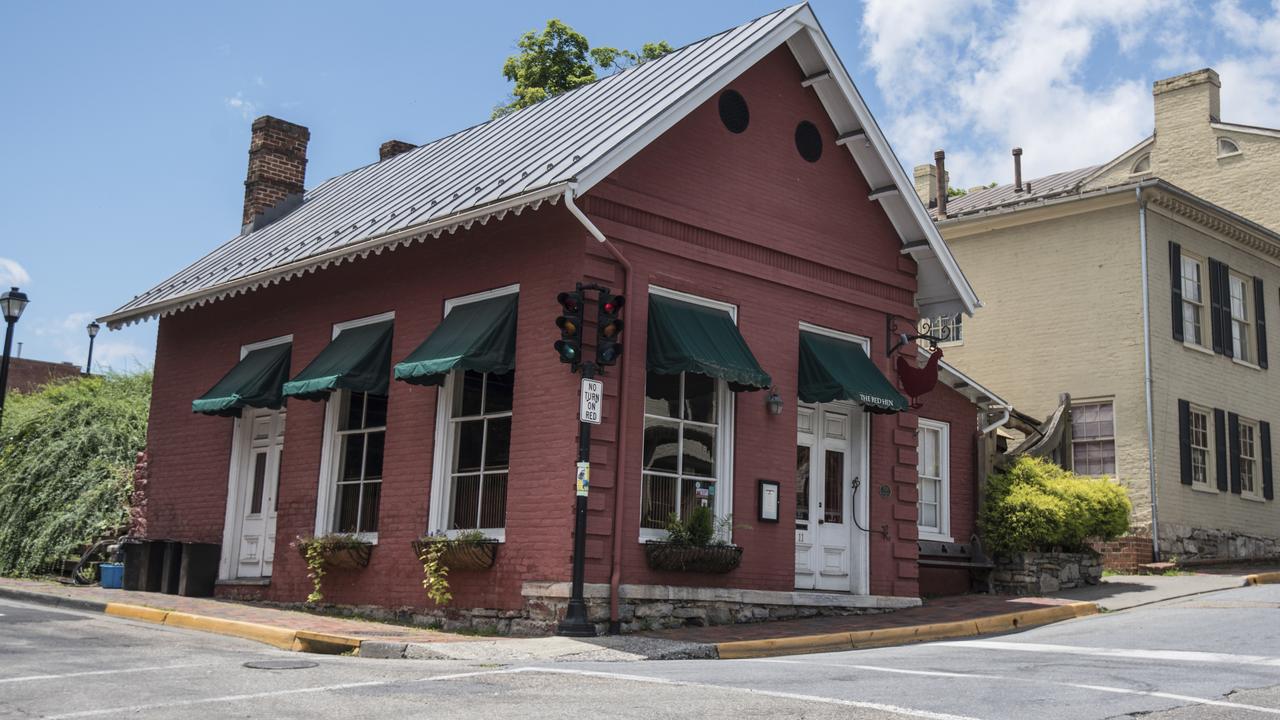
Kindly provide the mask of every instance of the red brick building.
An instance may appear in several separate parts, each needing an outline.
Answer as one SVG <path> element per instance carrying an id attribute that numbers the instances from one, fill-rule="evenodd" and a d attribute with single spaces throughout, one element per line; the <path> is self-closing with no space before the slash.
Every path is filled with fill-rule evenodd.
<path id="1" fill-rule="evenodd" d="M 81 367 L 69 362 L 55 362 L 35 360 L 23 358 L 11 358 L 7 383 L 9 392 L 25 393 L 34 391 L 51 382 L 81 375 Z"/>
<path id="2" fill-rule="evenodd" d="M 297 536 L 347 532 L 374 543 L 367 568 L 333 571 L 324 579 L 327 602 L 429 610 L 412 541 L 424 534 L 478 529 L 501 542 L 492 568 L 453 572 L 450 622 L 514 632 L 543 630 L 564 605 L 572 562 L 580 378 L 556 355 L 558 294 L 592 282 L 626 295 L 621 358 L 604 373 L 603 420 L 591 437 L 585 565 L 592 621 L 623 628 L 917 604 L 923 586 L 916 553 L 922 511 L 933 534 L 967 542 L 973 526 L 975 436 L 1002 402 L 944 366 L 942 384 L 913 412 L 897 389 L 892 354 L 915 358 L 916 343 L 888 352 L 920 317 L 972 312 L 979 304 L 806 4 L 777 12 L 526 109 L 420 147 L 387 142 L 378 161 L 302 193 L 308 129 L 265 116 L 254 123 L 242 234 L 104 319 L 112 326 L 160 317 L 150 433 L 149 534 L 155 538 L 221 544 L 218 592 L 300 602 L 310 589 L 303 560 L 289 545 Z M 723 575 L 650 569 L 645 542 L 662 539 L 669 512 L 686 519 L 701 504 L 722 518 L 721 537 L 742 549 L 740 565 Z M 930 437 L 928 481 L 918 486 L 918 437 Z M 587 307 L 585 355 L 594 354 L 594 307 Z M 965 589 L 945 573 L 925 583 L 939 591 Z"/>

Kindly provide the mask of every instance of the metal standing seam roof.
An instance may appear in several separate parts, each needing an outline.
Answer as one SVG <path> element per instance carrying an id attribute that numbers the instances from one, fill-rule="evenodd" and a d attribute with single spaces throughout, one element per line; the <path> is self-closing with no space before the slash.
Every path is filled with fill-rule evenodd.
<path id="1" fill-rule="evenodd" d="M 747 67 L 777 47 L 790 43 L 802 65 L 825 67 L 834 86 L 814 86 L 831 113 L 833 98 L 840 98 L 842 124 L 858 123 L 868 134 L 868 142 L 848 145 L 865 174 L 868 157 L 880 164 L 869 171 L 899 187 L 907 203 L 891 197 L 886 208 L 906 243 L 924 237 L 942 276 L 970 311 L 978 302 L 921 205 L 913 216 L 910 204 L 919 204 L 904 173 L 806 4 L 801 3 L 764 16 L 532 106 L 461 131 L 402 154 L 334 177 L 305 193 L 301 205 L 264 227 L 237 235 L 196 262 L 102 318 L 112 329 L 234 296 L 328 266 L 419 241 L 541 205 L 585 191 Z"/>
<path id="2" fill-rule="evenodd" d="M 1077 190 L 1082 183 L 1103 166 L 1095 165 L 1068 171 L 1057 173 L 1029 180 L 1031 192 L 1015 192 L 1013 183 L 968 192 L 964 195 L 947 199 L 947 216 L 967 214 L 1002 206 L 1014 205 L 1043 199 Z M 936 208 L 932 211 L 936 214 Z"/>

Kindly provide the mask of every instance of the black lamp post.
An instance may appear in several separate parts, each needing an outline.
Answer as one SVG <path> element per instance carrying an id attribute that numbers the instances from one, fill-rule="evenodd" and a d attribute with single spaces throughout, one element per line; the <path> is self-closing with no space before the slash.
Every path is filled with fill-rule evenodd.
<path id="1" fill-rule="evenodd" d="M 85 373 L 87 375 L 91 374 L 94 340 L 100 329 L 100 325 L 95 321 L 89 323 L 86 329 L 89 337 L 89 347 Z"/>
<path id="2" fill-rule="evenodd" d="M 7 385 L 14 326 L 25 309 L 29 301 L 28 296 L 13 286 L 10 290 L 0 295 L 0 310 L 3 314 L 6 325 L 3 354 L 0 358 L 0 418 L 2 418 L 4 404 L 7 391 Z"/>

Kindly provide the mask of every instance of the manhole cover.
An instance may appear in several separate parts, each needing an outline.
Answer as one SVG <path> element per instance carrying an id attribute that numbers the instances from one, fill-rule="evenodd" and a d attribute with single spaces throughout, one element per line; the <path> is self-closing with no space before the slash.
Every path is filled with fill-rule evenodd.
<path id="1" fill-rule="evenodd" d="M 275 661 L 254 661 L 242 663 L 244 667 L 252 669 L 279 670 L 292 670 L 313 668 L 319 666 L 316 662 L 301 660 L 277 660 Z"/>

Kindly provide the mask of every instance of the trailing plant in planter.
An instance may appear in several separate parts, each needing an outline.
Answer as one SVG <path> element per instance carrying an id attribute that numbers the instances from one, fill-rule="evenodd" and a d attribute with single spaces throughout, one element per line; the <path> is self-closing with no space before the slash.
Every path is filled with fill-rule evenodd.
<path id="1" fill-rule="evenodd" d="M 499 543 L 478 530 L 469 530 L 461 533 L 451 538 L 442 533 L 425 536 L 413 542 L 414 549 L 423 566 L 423 586 L 429 598 L 438 605 L 447 605 L 452 599 L 448 579 L 449 569 L 467 570 L 488 568 L 493 565 Z"/>
<path id="2" fill-rule="evenodd" d="M 323 598 L 321 590 L 322 580 L 329 570 L 335 568 L 354 568 L 367 566 L 372 548 L 372 544 L 347 534 L 328 534 L 321 536 L 298 537 L 293 544 L 305 560 L 308 570 L 308 577 L 313 581 L 313 590 L 305 600 L 309 603 L 319 603 Z"/>
<path id="3" fill-rule="evenodd" d="M 716 521 L 709 507 L 697 506 L 691 510 L 685 520 L 681 520 L 675 512 L 670 514 L 667 525 L 668 538 L 662 541 L 649 541 L 645 543 L 646 559 L 651 569 L 716 574 L 728 573 L 740 564 L 742 548 L 727 542 L 723 537 L 732 525 L 731 515 Z"/>

